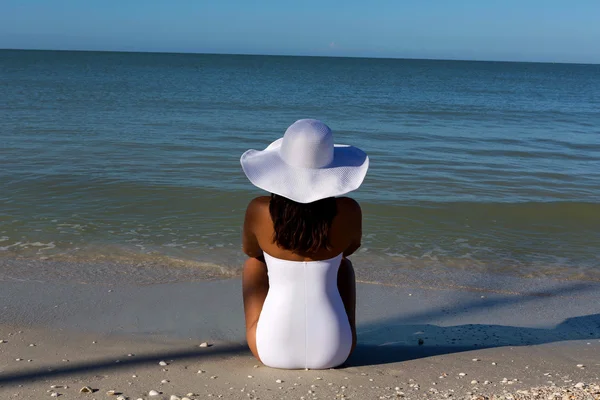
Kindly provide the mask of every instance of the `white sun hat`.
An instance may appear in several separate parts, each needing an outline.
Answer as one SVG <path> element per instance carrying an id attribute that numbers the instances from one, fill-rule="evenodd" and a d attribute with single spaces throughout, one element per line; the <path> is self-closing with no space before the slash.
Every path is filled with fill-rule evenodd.
<path id="1" fill-rule="evenodd" d="M 353 146 L 338 144 L 334 144 L 332 131 L 327 125 L 320 121 L 312 119 L 301 119 L 292 124 L 286 131 L 283 137 L 272 143 L 263 151 L 249 150 L 242 155 L 240 160 L 243 171 L 252 184 L 262 189 L 300 203 L 309 203 L 325 198 L 343 195 L 358 188 L 365 178 L 369 164 L 369 159 L 365 152 Z"/>

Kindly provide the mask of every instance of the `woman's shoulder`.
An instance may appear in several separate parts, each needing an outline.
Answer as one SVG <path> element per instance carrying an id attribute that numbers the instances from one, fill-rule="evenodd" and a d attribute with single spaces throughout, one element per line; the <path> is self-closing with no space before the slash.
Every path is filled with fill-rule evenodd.
<path id="1" fill-rule="evenodd" d="M 359 213 L 361 212 L 361 208 L 358 202 L 355 200 L 349 197 L 337 197 L 336 200 L 338 208 L 340 211 L 344 212 L 344 211 L 352 213 Z"/>
<path id="2" fill-rule="evenodd" d="M 257 208 L 261 207 L 268 206 L 270 201 L 270 197 L 268 196 L 260 196 L 252 199 L 249 203 L 247 207 L 248 209 L 253 208 Z"/>
<path id="3" fill-rule="evenodd" d="M 268 196 L 260 196 L 251 200 L 248 205 L 246 209 L 246 214 L 252 216 L 257 216 L 263 214 L 266 210 L 267 212 L 269 207 L 270 197 Z"/>
<path id="4" fill-rule="evenodd" d="M 361 230 L 362 222 L 362 211 L 358 202 L 352 198 L 346 197 L 336 197 L 337 207 L 337 214 L 335 220 L 337 226 L 343 231 L 350 234 L 352 232 Z"/>

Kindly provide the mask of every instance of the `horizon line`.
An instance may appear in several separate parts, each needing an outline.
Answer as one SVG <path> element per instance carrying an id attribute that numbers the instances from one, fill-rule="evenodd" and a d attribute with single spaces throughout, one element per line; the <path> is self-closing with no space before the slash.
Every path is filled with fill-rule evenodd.
<path id="1" fill-rule="evenodd" d="M 153 51 L 135 50 L 101 50 L 79 49 L 50 49 L 28 48 L 0 48 L 0 51 L 27 51 L 70 52 L 125 53 L 187 55 L 201 55 L 244 56 L 287 57 L 304 57 L 327 58 L 373 59 L 389 60 L 438 61 L 473 62 L 504 63 L 519 63 L 542 64 L 592 65 L 600 65 L 600 63 L 586 62 L 550 61 L 527 61 L 505 60 L 477 59 L 445 58 L 427 58 L 380 56 L 362 56 L 340 55 L 291 54 L 247 53 L 202 52 L 198 52 L 190 51 L 186 52 L 176 51 L 161 51 L 157 50 Z"/>

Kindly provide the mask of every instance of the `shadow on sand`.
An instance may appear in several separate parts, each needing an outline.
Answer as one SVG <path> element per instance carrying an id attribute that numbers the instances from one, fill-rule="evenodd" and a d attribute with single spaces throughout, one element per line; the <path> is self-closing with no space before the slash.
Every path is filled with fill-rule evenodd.
<path id="1" fill-rule="evenodd" d="M 535 293 L 523 296 L 514 296 L 475 301 L 452 308 L 438 309 L 416 314 L 398 316 L 358 327 L 359 344 L 345 366 L 360 366 L 392 363 L 427 357 L 494 347 L 536 345 L 563 341 L 600 339 L 600 314 L 593 314 L 568 318 L 558 325 L 549 329 L 486 324 L 472 324 L 445 326 L 413 322 L 432 320 L 448 314 L 466 314 L 480 310 L 489 310 L 520 305 L 527 302 L 538 301 L 542 297 L 582 295 L 587 292 L 598 293 L 599 285 L 591 283 L 575 283 L 552 289 L 552 293 Z"/>
<path id="2" fill-rule="evenodd" d="M 80 373 L 86 373 L 110 370 L 114 371 L 120 369 L 138 365 L 157 364 L 162 360 L 186 360 L 209 359 L 222 356 L 247 353 L 251 355 L 246 345 L 240 345 L 219 346 L 218 348 L 202 349 L 200 350 L 184 349 L 145 355 L 137 353 L 135 357 L 124 359 L 117 363 L 115 361 L 115 357 L 91 360 L 86 362 L 72 362 L 67 366 L 38 368 L 12 373 L 8 373 L 0 374 L 0 385 L 9 384 L 29 383 L 35 380 Z"/>
<path id="3" fill-rule="evenodd" d="M 487 348 L 533 345 L 564 341 L 600 339 L 600 314 L 594 314 L 585 316 L 570 318 L 552 329 L 544 329 L 494 325 L 463 325 L 444 327 L 433 325 L 412 325 L 390 326 L 381 324 L 386 336 L 395 341 L 378 344 L 358 344 L 353 354 L 345 365 L 346 367 L 385 364 L 406 361 L 421 358 Z M 423 339 L 422 345 L 418 344 L 419 337 Z"/>

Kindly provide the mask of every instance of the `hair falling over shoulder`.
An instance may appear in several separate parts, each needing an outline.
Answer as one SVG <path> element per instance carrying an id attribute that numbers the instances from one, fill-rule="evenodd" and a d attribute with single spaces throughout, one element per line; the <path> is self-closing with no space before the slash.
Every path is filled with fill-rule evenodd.
<path id="1" fill-rule="evenodd" d="M 272 193 L 269 205 L 270 214 L 274 225 L 274 242 L 282 248 L 298 253 L 313 253 L 330 246 L 329 233 L 332 222 L 337 212 L 336 200 L 333 196 L 310 203 L 300 203 Z"/>

